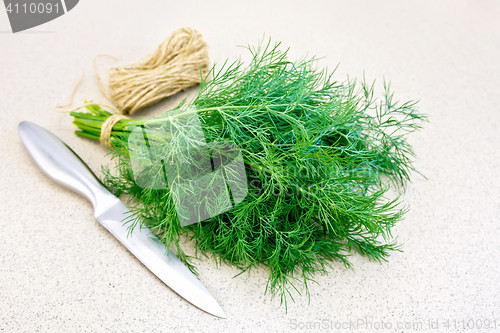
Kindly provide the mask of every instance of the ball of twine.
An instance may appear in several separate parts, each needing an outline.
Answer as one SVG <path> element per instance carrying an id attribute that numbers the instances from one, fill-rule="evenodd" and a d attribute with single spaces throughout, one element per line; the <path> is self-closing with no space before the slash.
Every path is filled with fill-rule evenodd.
<path id="1" fill-rule="evenodd" d="M 110 99 L 121 114 L 132 114 L 138 110 L 144 108 L 185 89 L 201 82 L 201 78 L 206 76 L 209 70 L 208 48 L 199 32 L 191 28 L 180 28 L 175 31 L 161 44 L 157 48 L 154 53 L 135 63 L 121 67 L 113 67 L 108 70 L 109 76 L 108 93 L 104 87 L 96 71 L 97 78 L 102 92 Z M 94 71 L 95 69 L 95 58 L 94 60 Z"/>

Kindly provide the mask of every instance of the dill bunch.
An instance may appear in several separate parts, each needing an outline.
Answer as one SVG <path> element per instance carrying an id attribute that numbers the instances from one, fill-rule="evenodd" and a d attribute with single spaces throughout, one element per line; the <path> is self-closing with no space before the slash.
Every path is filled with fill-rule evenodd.
<path id="1" fill-rule="evenodd" d="M 421 128 L 426 116 L 417 112 L 414 102 L 394 102 L 388 85 L 384 84 L 385 91 L 382 100 L 374 99 L 374 85 L 353 81 L 337 82 L 324 70 L 317 70 L 315 59 L 287 60 L 287 51 L 280 50 L 280 44 L 269 43 L 248 48 L 254 58 L 246 66 L 243 62 L 224 63 L 221 69 L 211 68 L 212 80 L 203 80 L 195 98 L 190 102 L 184 101 L 177 107 L 156 118 L 145 120 L 124 119 L 116 123 L 111 132 L 112 154 L 117 163 L 113 171 L 104 166 L 104 182 L 114 194 L 129 194 L 134 203 L 132 210 L 139 219 L 130 223 L 130 228 L 145 224 L 195 272 L 194 260 L 184 252 L 181 246 L 181 236 L 186 236 L 195 243 L 196 254 L 212 254 L 217 263 L 233 264 L 243 272 L 260 265 L 268 267 L 269 275 L 266 291 L 279 296 L 285 304 L 293 288 L 301 295 L 300 285 L 308 295 L 308 283 L 314 280 L 314 274 L 325 274 L 334 261 L 340 261 L 347 268 L 352 268 L 348 258 L 354 250 L 377 262 L 385 261 L 390 252 L 401 250 L 391 235 L 391 227 L 403 218 L 409 208 L 402 206 L 400 197 L 413 169 L 414 152 L 407 140 L 408 134 Z M 134 127 L 158 125 L 155 130 L 166 132 L 164 124 L 193 113 L 198 115 L 206 142 L 230 142 L 239 145 L 243 157 L 249 191 L 244 199 L 228 211 L 198 223 L 181 227 L 170 190 L 145 188 L 137 184 L 132 171 L 128 138 Z M 99 140 L 102 124 L 111 114 L 98 106 L 90 105 L 87 112 L 70 112 L 80 136 Z M 184 136 L 171 143 L 179 146 L 189 141 L 190 125 L 183 122 Z M 161 140 L 150 139 L 149 145 L 162 151 L 166 145 L 157 145 Z M 397 198 L 388 198 L 388 191 L 392 187 L 397 190 Z"/>

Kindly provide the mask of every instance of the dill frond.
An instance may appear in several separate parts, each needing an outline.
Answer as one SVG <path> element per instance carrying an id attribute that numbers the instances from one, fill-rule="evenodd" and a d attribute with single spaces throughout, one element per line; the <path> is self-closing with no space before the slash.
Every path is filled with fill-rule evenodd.
<path id="1" fill-rule="evenodd" d="M 211 80 L 203 80 L 193 102 L 184 101 L 177 107 L 156 118 L 145 120 L 120 120 L 112 130 L 113 157 L 117 162 L 113 172 L 104 167 L 104 182 L 116 195 L 129 194 L 135 203 L 131 210 L 194 271 L 193 259 L 186 255 L 179 243 L 181 234 L 195 242 L 197 255 L 211 253 L 217 262 L 232 265 L 244 271 L 263 265 L 270 271 L 266 292 L 279 296 L 285 305 L 293 290 L 300 294 L 300 284 L 308 292 L 308 282 L 314 282 L 315 274 L 325 274 L 335 260 L 351 268 L 348 257 L 353 249 L 377 262 L 385 261 L 391 251 L 401 251 L 392 238 L 390 230 L 408 211 L 399 197 L 387 198 L 388 191 L 393 186 L 401 195 L 414 169 L 412 164 L 415 154 L 407 139 L 408 134 L 421 128 L 426 116 L 417 112 L 415 102 L 396 103 L 387 84 L 381 101 L 374 98 L 374 85 L 354 81 L 336 82 L 332 74 L 317 69 L 315 59 L 292 62 L 287 59 L 287 52 L 280 50 L 280 44 L 269 43 L 248 48 L 254 58 L 246 67 L 242 62 L 224 63 L 218 70 L 215 65 L 210 72 Z M 154 123 L 158 124 L 193 111 L 198 113 L 207 142 L 233 141 L 241 148 L 249 185 L 247 197 L 231 210 L 196 224 L 181 227 L 169 189 L 147 189 L 136 184 L 131 168 L 127 138 L 134 127 Z M 102 123 L 111 115 L 98 106 L 88 106 L 90 113 L 72 112 L 78 135 L 98 140 Z M 191 138 L 187 135 L 173 144 L 181 146 Z"/>

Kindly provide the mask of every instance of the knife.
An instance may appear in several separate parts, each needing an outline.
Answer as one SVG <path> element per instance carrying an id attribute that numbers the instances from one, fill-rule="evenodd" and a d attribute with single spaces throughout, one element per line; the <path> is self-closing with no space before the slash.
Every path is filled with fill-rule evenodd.
<path id="1" fill-rule="evenodd" d="M 95 218 L 110 232 L 153 273 L 176 293 L 195 306 L 217 317 L 226 318 L 225 314 L 215 299 L 194 275 L 170 250 L 166 256 L 166 248 L 146 226 L 137 227 L 130 233 L 123 224 L 124 220 L 129 218 L 132 214 L 120 200 L 106 189 L 88 167 L 75 152 L 50 132 L 33 123 L 25 121 L 19 124 L 18 131 L 22 141 L 28 152 L 39 167 L 47 176 L 56 182 L 78 193 L 86 198 L 93 204 Z"/>

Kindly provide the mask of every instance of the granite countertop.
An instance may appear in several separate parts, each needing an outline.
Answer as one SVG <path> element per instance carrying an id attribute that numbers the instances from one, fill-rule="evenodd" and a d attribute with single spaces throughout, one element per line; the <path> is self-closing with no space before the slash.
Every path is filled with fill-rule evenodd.
<path id="1" fill-rule="evenodd" d="M 0 332 L 318 332 L 371 332 L 377 329 L 389 332 L 430 331 L 443 332 L 461 330 L 473 332 L 500 331 L 500 92 L 500 4 L 495 1 L 312 1 L 308 2 L 280 1 L 218 1 L 146 2 L 85 0 L 64 15 L 48 23 L 17 34 L 11 34 L 6 12 L 0 8 L 0 163 L 1 169 L 0 218 Z M 278 299 L 265 294 L 267 270 L 263 268 L 233 278 L 239 271 L 203 257 L 197 264 L 201 281 L 223 307 L 228 319 L 218 319 L 190 305 L 156 278 L 95 220 L 90 203 L 44 176 L 28 156 L 17 134 L 17 125 L 26 119 L 44 127 L 63 139 L 96 172 L 109 161 L 105 147 L 73 134 L 72 117 L 52 111 L 55 105 L 66 103 L 79 76 L 85 74 L 75 96 L 74 106 L 88 99 L 105 103 L 92 70 L 92 59 L 99 54 L 112 54 L 124 65 L 151 53 L 175 28 L 190 26 L 203 33 L 212 62 L 222 63 L 226 58 L 248 60 L 250 55 L 237 45 L 253 45 L 268 36 L 290 48 L 291 60 L 307 55 L 323 57 L 318 64 L 332 70 L 338 65 L 336 80 L 365 76 L 369 83 L 377 78 L 377 93 L 381 93 L 383 79 L 390 81 L 397 100 L 419 100 L 419 111 L 429 115 L 430 123 L 409 138 L 418 157 L 415 166 L 423 175 L 414 174 L 403 199 L 411 208 L 405 219 L 392 230 L 405 251 L 393 253 L 386 264 L 373 263 L 358 254 L 352 257 L 354 271 L 346 270 L 341 263 L 334 263 L 329 276 L 316 276 L 317 284 L 310 284 L 311 299 L 295 295 L 295 303 L 289 302 L 287 312 Z M 186 96 L 195 93 L 194 87 L 142 112 L 137 117 L 151 117 L 175 106 Z M 105 58 L 99 60 L 99 71 L 117 63 Z M 194 248 L 188 243 L 185 251 L 192 253 Z"/>

